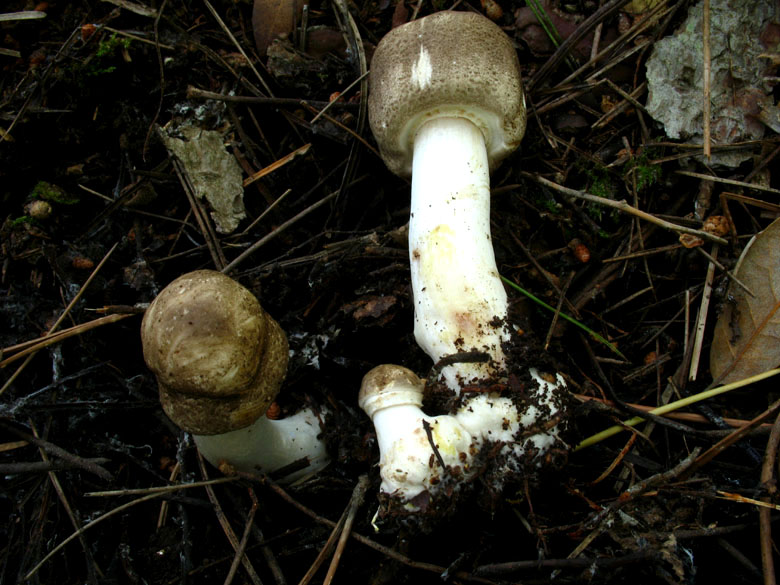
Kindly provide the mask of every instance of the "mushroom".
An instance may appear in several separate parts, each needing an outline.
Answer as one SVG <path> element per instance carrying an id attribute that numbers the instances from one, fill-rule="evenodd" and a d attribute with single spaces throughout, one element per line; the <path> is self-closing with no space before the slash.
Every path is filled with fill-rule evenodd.
<path id="1" fill-rule="evenodd" d="M 385 163 L 391 171 L 403 177 L 411 176 L 411 209 L 409 225 L 409 248 L 414 309 L 414 337 L 435 363 L 461 352 L 476 351 L 487 354 L 488 361 L 444 363 L 440 377 L 457 398 L 452 413 L 431 417 L 421 411 L 423 384 L 413 373 L 398 366 L 381 366 L 366 374 L 360 391 L 360 405 L 373 420 L 379 444 L 382 493 L 399 501 L 408 510 L 422 510 L 423 495 L 448 497 L 466 483 L 479 466 L 488 471 L 500 488 L 506 479 L 544 461 L 543 454 L 560 441 L 557 420 L 561 413 L 565 391 L 564 378 L 527 368 L 527 376 L 505 395 L 490 389 L 494 383 L 508 389 L 508 371 L 519 364 L 508 364 L 504 346 L 511 338 L 506 292 L 498 272 L 491 240 L 489 172 L 517 147 L 525 131 L 525 105 L 518 58 L 511 41 L 497 25 L 476 13 L 440 12 L 391 30 L 380 42 L 371 61 L 369 122 Z M 482 386 L 479 392 L 461 393 L 465 385 Z"/>
<path id="2" fill-rule="evenodd" d="M 265 413 L 276 397 L 286 374 L 288 359 L 288 343 L 283 330 L 262 308 L 257 300 L 248 290 L 226 275 L 211 270 L 199 270 L 184 275 L 171 282 L 151 303 L 143 318 L 141 333 L 145 361 L 157 378 L 162 407 L 171 420 L 184 430 L 192 433 L 196 444 L 204 457 L 216 466 L 226 463 L 238 470 L 269 473 L 289 467 L 295 469 L 282 478 L 286 481 L 292 481 L 322 469 L 329 462 L 324 443 L 319 439 L 320 425 L 318 417 L 309 407 L 281 420 L 270 420 Z"/>
<path id="3" fill-rule="evenodd" d="M 538 454 L 546 452 L 559 441 L 557 427 L 524 433 L 546 415 L 560 409 L 558 389 L 564 383 L 559 374 L 556 380 L 545 380 L 533 367 L 529 371 L 536 384 L 527 397 L 524 406 L 520 409 L 510 398 L 482 392 L 464 404 L 454 414 L 429 416 L 422 411 L 424 383 L 414 372 L 401 366 L 387 364 L 375 367 L 364 376 L 359 395 L 359 405 L 372 419 L 379 443 L 380 459 L 381 492 L 400 501 L 406 511 L 415 512 L 424 508 L 441 494 L 448 499 L 479 471 L 474 459 L 481 453 L 491 452 L 496 463 L 491 470 L 495 489 L 499 489 L 505 479 L 521 472 L 526 461 L 534 461 Z"/>
<path id="4" fill-rule="evenodd" d="M 456 363 L 442 369 L 443 378 L 454 392 L 473 379 L 490 379 L 504 370 L 505 358 L 501 345 L 509 339 L 506 293 L 498 273 L 491 240 L 489 171 L 517 147 L 525 131 L 525 104 L 517 55 L 510 39 L 497 25 L 479 14 L 442 11 L 392 30 L 380 42 L 372 59 L 368 119 L 383 158 L 390 171 L 405 177 L 411 175 L 411 209 L 409 227 L 409 245 L 415 313 L 414 331 L 417 342 L 435 362 L 448 355 L 464 351 L 486 351 L 492 359 L 489 363 Z"/>

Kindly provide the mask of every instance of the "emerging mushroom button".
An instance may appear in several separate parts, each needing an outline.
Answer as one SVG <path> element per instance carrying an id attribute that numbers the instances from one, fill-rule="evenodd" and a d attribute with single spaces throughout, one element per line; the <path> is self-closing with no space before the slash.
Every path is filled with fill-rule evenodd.
<path id="1" fill-rule="evenodd" d="M 562 377 L 546 382 L 533 367 L 529 371 L 532 382 L 528 388 L 526 405 L 521 410 L 511 398 L 483 392 L 465 402 L 454 413 L 428 417 L 422 410 L 424 382 L 412 372 L 404 367 L 389 364 L 375 367 L 364 376 L 359 395 L 359 405 L 373 421 L 380 452 L 381 491 L 392 504 L 399 504 L 404 513 L 427 512 L 430 504 L 432 510 L 443 507 L 442 501 L 450 502 L 477 476 L 494 491 L 499 491 L 507 479 L 516 478 L 528 467 L 535 467 L 541 459 L 539 455 L 556 446 L 563 446 L 556 425 L 529 433 L 544 417 L 554 417 L 560 409 Z"/>
<path id="2" fill-rule="evenodd" d="M 319 439 L 319 418 L 310 408 L 285 419 L 270 421 L 264 414 L 277 395 L 285 377 L 288 359 L 288 340 L 279 325 L 265 313 L 257 300 L 246 288 L 219 272 L 200 270 L 183 275 L 168 285 L 150 305 L 144 316 L 141 333 L 145 361 L 157 378 L 161 403 L 166 414 L 184 430 L 192 433 L 203 456 L 216 466 L 226 463 L 240 470 L 270 472 L 300 461 L 300 469 L 285 478 L 291 480 L 320 469 L 328 463 L 325 446 Z"/>

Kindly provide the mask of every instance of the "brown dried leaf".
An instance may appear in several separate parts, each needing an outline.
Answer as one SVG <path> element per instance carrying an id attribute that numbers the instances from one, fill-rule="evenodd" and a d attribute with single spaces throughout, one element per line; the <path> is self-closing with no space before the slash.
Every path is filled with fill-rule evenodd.
<path id="1" fill-rule="evenodd" d="M 776 220 L 754 238 L 744 250 L 736 269 L 736 276 L 755 296 L 750 296 L 744 289 L 732 282 L 729 288 L 729 298 L 716 324 L 710 355 L 710 369 L 714 378 L 718 378 L 724 373 L 723 384 L 743 379 L 777 367 L 780 363 L 780 275 L 780 220 Z"/>
<path id="2" fill-rule="evenodd" d="M 722 237 L 728 234 L 730 230 L 730 224 L 727 217 L 722 215 L 711 215 L 703 223 L 702 230 L 716 236 Z"/>
<path id="3" fill-rule="evenodd" d="M 385 296 L 368 296 L 355 303 L 361 305 L 353 312 L 353 317 L 358 320 L 368 317 L 375 318 L 380 318 L 392 307 L 397 303 L 397 297 L 390 295 Z"/>
<path id="4" fill-rule="evenodd" d="M 404 0 L 398 0 L 394 9 L 392 20 L 391 28 L 396 28 L 408 22 L 409 12 L 405 5 Z"/>
<path id="5" fill-rule="evenodd" d="M 252 23 L 255 42 L 258 51 L 261 55 L 265 55 L 270 44 L 281 35 L 288 35 L 292 33 L 296 24 L 300 19 L 303 4 L 303 0 L 255 0 L 253 6 Z"/>
<path id="6" fill-rule="evenodd" d="M 679 236 L 679 241 L 685 248 L 689 249 L 701 246 L 704 244 L 704 240 L 696 235 L 684 233 Z"/>

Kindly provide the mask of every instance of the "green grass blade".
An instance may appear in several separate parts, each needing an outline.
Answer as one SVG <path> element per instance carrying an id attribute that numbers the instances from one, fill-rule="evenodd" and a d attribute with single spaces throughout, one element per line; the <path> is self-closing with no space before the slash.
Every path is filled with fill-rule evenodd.
<path id="1" fill-rule="evenodd" d="M 662 415 L 701 401 L 730 391 L 776 375 L 780 373 L 780 368 L 778 368 L 741 380 L 722 386 L 710 389 L 704 391 L 667 404 L 649 411 L 651 415 Z M 641 417 L 634 417 L 625 421 L 620 425 L 616 425 L 608 428 L 583 440 L 573 451 L 577 451 L 600 442 L 616 434 L 640 423 L 645 419 Z"/>
<path id="2" fill-rule="evenodd" d="M 556 28 L 540 3 L 536 0 L 526 0 L 526 4 L 531 10 L 539 23 L 555 47 L 560 46 L 561 38 Z"/>
<path id="3" fill-rule="evenodd" d="M 596 340 L 603 344 L 622 359 L 627 359 L 612 343 L 597 333 L 575 319 L 562 312 L 558 312 L 559 316 L 565 320 L 582 329 Z M 554 313 L 558 311 L 557 310 L 534 295 L 508 279 L 502 276 L 502 280 L 511 287 L 523 294 L 536 303 Z"/>

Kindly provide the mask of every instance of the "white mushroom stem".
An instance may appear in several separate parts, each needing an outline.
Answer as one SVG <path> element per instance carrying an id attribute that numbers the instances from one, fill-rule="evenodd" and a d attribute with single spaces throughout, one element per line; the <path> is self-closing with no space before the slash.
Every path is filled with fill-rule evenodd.
<path id="1" fill-rule="evenodd" d="M 546 416 L 553 416 L 557 410 L 556 397 L 564 380 L 558 375 L 555 382 L 544 380 L 535 369 L 528 370 L 534 382 L 528 389 L 529 400 L 521 410 L 508 398 L 483 393 L 476 396 L 451 415 L 428 416 L 421 410 L 424 384 L 413 372 L 400 366 L 382 365 L 371 370 L 363 379 L 359 401 L 361 408 L 372 418 L 380 450 L 381 491 L 389 496 L 398 498 L 411 512 L 419 507 L 414 498 L 426 491 L 434 497 L 442 486 L 459 486 L 476 471 L 473 466 L 474 458 L 486 444 L 501 444 L 498 454 L 505 456 L 498 477 L 520 471 L 523 461 L 533 461 L 534 456 L 545 452 L 557 439 L 557 427 L 526 437 L 522 433 L 543 418 L 541 409 L 547 410 Z M 534 453 L 526 458 L 529 447 Z"/>
<path id="2" fill-rule="evenodd" d="M 409 239 L 412 283 L 415 307 L 415 337 L 422 349 L 436 362 L 445 356 L 463 351 L 477 350 L 487 352 L 495 363 L 458 363 L 444 368 L 442 372 L 447 385 L 456 392 L 469 380 L 488 378 L 504 367 L 504 353 L 500 345 L 509 338 L 506 327 L 507 297 L 496 266 L 491 237 L 489 168 L 484 136 L 475 124 L 464 118 L 444 117 L 427 121 L 417 132 L 414 143 Z"/>
<path id="3" fill-rule="evenodd" d="M 285 482 L 292 482 L 317 472 L 325 467 L 329 461 L 324 443 L 318 438 L 321 432 L 319 419 L 312 410 L 308 408 L 284 419 L 272 420 L 263 415 L 248 427 L 215 435 L 192 435 L 203 457 L 217 467 L 225 462 L 237 470 L 254 473 L 271 473 L 300 462 L 303 466 L 279 479 Z"/>
<path id="4" fill-rule="evenodd" d="M 397 496 L 403 501 L 408 501 L 424 491 L 433 491 L 447 471 L 442 469 L 431 447 L 432 441 L 445 464 L 450 469 L 460 467 L 464 472 L 468 473 L 469 450 L 474 438 L 458 423 L 456 418 L 450 415 L 434 417 L 427 416 L 421 411 L 422 397 L 422 385 L 409 385 L 404 392 L 394 392 L 386 401 L 380 398 L 377 404 L 362 407 L 372 418 L 378 439 L 380 454 L 380 474 L 382 478 L 381 491 L 392 496 Z M 425 427 L 426 422 L 431 435 L 430 440 Z"/>

